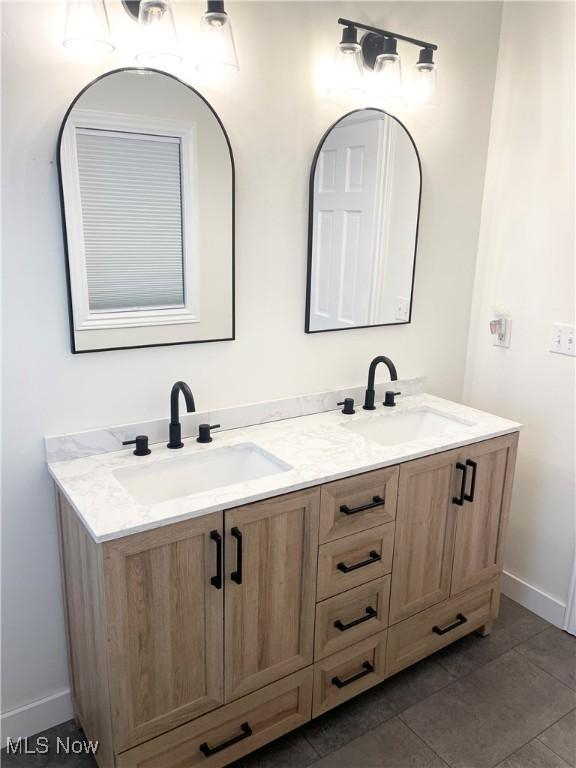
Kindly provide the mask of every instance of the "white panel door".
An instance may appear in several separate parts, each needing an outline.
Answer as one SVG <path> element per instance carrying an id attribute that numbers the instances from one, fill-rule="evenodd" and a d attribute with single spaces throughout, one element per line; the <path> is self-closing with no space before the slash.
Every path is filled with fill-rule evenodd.
<path id="1" fill-rule="evenodd" d="M 338 126 L 332 130 L 322 147 L 318 161 L 314 192 L 315 204 L 314 240 L 313 244 L 314 260 L 310 314 L 311 324 L 316 330 L 366 325 L 369 321 L 369 303 L 377 238 L 377 224 L 376 215 L 379 192 L 377 188 L 382 142 L 380 120 L 364 119 L 359 115 L 358 121 Z"/>

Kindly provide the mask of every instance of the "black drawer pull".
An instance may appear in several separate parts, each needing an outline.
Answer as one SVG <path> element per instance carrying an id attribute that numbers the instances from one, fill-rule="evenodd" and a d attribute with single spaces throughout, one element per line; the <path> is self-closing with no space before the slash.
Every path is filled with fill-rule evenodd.
<path id="1" fill-rule="evenodd" d="M 342 562 L 337 564 L 337 569 L 344 573 L 347 573 L 369 565 L 377 562 L 381 560 L 381 556 L 377 551 L 372 550 L 369 554 L 370 555 L 369 559 L 360 562 L 349 566 Z"/>
<path id="2" fill-rule="evenodd" d="M 443 635 L 459 627 L 467 622 L 467 618 L 463 614 L 459 613 L 457 615 L 457 620 L 453 623 L 447 626 L 448 627 L 441 628 L 437 625 L 433 627 L 433 632 L 439 635 Z"/>
<path id="3" fill-rule="evenodd" d="M 377 611 L 371 607 L 369 605 L 366 609 L 366 614 L 363 616 L 348 623 L 349 624 L 345 624 L 340 620 L 336 620 L 334 623 L 334 627 L 341 631 L 345 631 L 349 629 L 359 625 L 377 616 Z"/>
<path id="4" fill-rule="evenodd" d="M 222 537 L 217 530 L 210 531 L 210 539 L 216 543 L 216 575 L 211 577 L 211 583 L 215 588 L 220 589 L 222 588 Z"/>
<path id="5" fill-rule="evenodd" d="M 242 733 L 219 745 L 214 747 L 209 747 L 207 742 L 200 744 L 199 749 L 205 757 L 209 757 L 243 740 L 251 736 L 253 732 L 251 728 L 247 722 L 241 724 Z"/>
<path id="6" fill-rule="evenodd" d="M 373 497 L 372 502 L 367 504 L 352 508 L 346 505 L 340 505 L 340 512 L 349 515 L 361 512 L 375 508 L 386 505 L 383 498 L 377 495 Z"/>
<path id="7" fill-rule="evenodd" d="M 237 543 L 236 566 L 236 570 L 230 574 L 231 580 L 238 584 L 242 584 L 243 562 L 243 543 L 241 531 L 236 527 L 231 527 L 231 535 L 236 539 Z"/>
<path id="8" fill-rule="evenodd" d="M 469 502 L 473 502 L 475 497 L 476 478 L 477 472 L 477 463 L 470 459 L 466 459 L 466 465 L 472 467 L 472 474 L 470 494 L 464 494 L 463 499 Z"/>
<path id="9" fill-rule="evenodd" d="M 366 676 L 374 671 L 374 667 L 368 660 L 362 663 L 363 670 L 355 675 L 354 675 L 346 680 L 341 680 L 338 676 L 333 677 L 331 683 L 340 689 Z"/>
<path id="10" fill-rule="evenodd" d="M 459 462 L 455 464 L 457 469 L 462 471 L 462 476 L 460 492 L 460 496 L 458 497 L 454 496 L 452 500 L 453 503 L 463 507 L 464 501 L 466 499 L 465 492 L 466 486 L 467 468 L 465 464 Z"/>

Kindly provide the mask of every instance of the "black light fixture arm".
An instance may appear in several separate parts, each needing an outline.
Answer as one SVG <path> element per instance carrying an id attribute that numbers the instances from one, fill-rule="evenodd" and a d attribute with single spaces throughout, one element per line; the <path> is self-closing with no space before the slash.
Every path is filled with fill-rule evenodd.
<path id="1" fill-rule="evenodd" d="M 343 18 L 338 18 L 338 24 L 348 27 L 353 27 L 367 31 L 388 38 L 393 38 L 407 42 L 422 48 L 427 48 L 433 50 L 438 50 L 438 45 L 424 41 L 418 39 L 395 33 L 361 23 Z"/>

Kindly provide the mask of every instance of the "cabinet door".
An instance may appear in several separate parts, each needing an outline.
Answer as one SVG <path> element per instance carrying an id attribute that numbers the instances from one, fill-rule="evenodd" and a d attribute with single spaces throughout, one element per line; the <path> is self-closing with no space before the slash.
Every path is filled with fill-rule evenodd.
<path id="1" fill-rule="evenodd" d="M 218 575 L 217 536 L 223 536 L 222 512 L 122 538 L 106 544 L 104 552 L 111 674 L 111 685 L 116 751 L 120 751 L 159 734 L 217 707 L 223 703 L 223 588 L 211 582 Z"/>
<path id="2" fill-rule="evenodd" d="M 451 594 L 457 594 L 477 584 L 491 579 L 501 571 L 505 536 L 510 505 L 518 433 L 468 446 L 460 451 L 460 462 L 467 466 L 467 501 L 458 509 L 457 518 Z"/>
<path id="3" fill-rule="evenodd" d="M 225 689 L 227 702 L 272 682 L 312 663 L 315 603 L 315 582 L 318 539 L 319 489 L 295 493 L 231 510 L 225 512 L 226 548 L 225 657 Z"/>
<path id="4" fill-rule="evenodd" d="M 457 478 L 456 465 L 460 451 L 449 451 L 401 465 L 400 470 L 390 609 L 390 624 L 396 623 L 449 597 L 454 543 L 456 505 L 452 504 Z"/>

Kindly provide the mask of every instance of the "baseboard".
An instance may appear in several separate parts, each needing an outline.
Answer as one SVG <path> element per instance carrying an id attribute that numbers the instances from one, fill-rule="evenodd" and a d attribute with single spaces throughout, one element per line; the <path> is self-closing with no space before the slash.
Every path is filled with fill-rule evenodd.
<path id="1" fill-rule="evenodd" d="M 18 708 L 2 713 L 0 720 L 1 746 L 5 747 L 8 736 L 13 740 L 19 737 L 31 736 L 68 720 L 74 717 L 71 695 L 70 689 L 65 689 L 47 697 L 40 699 Z"/>
<path id="2" fill-rule="evenodd" d="M 562 628 L 566 609 L 566 605 L 560 601 L 526 582 L 514 574 L 504 571 L 502 575 L 501 585 L 502 593 L 514 600 L 557 627 Z"/>

